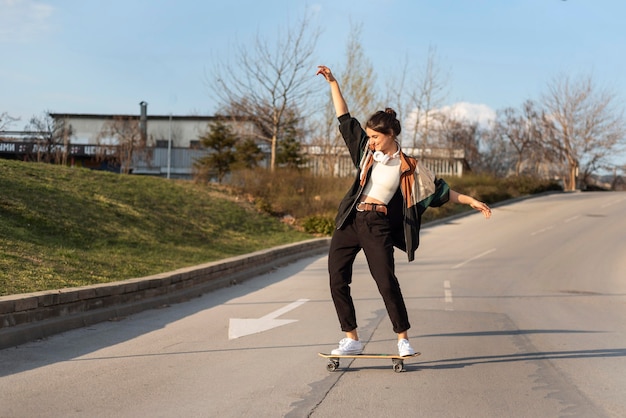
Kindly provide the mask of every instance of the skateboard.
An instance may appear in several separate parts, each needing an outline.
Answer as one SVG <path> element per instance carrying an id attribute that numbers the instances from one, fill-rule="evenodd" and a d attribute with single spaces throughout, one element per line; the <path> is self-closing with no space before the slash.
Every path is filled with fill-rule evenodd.
<path id="1" fill-rule="evenodd" d="M 418 352 L 413 355 L 407 356 L 401 356 L 389 354 L 369 354 L 367 353 L 351 355 L 337 355 L 322 353 L 318 353 L 319 357 L 327 358 L 328 362 L 326 367 L 328 371 L 335 371 L 339 366 L 340 359 L 344 358 L 357 359 L 355 358 L 378 359 L 392 359 L 392 367 L 394 371 L 398 373 L 404 371 L 404 360 L 413 357 L 418 357 L 421 353 Z"/>

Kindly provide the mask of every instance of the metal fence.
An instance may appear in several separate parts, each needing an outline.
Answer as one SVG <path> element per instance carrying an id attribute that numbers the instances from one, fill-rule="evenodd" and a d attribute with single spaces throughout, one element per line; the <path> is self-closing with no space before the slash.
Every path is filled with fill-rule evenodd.
<path id="1" fill-rule="evenodd" d="M 162 176 L 174 178 L 181 178 L 190 179 L 194 175 L 194 163 L 211 152 L 205 149 L 173 148 L 169 150 L 165 148 L 151 148 L 134 157 L 132 173 L 136 174 Z M 324 151 L 318 147 L 307 146 L 303 148 L 305 160 L 304 168 L 310 170 L 312 174 L 318 176 L 331 175 L 339 177 L 354 176 L 356 169 L 350 157 L 345 149 L 329 150 Z M 420 159 L 428 168 L 439 176 L 462 176 L 464 165 L 463 150 L 429 149 L 424 152 L 420 149 L 410 149 L 402 149 L 406 153 Z M 260 166 L 267 166 L 271 155 L 266 154 L 266 158 L 260 162 Z"/>

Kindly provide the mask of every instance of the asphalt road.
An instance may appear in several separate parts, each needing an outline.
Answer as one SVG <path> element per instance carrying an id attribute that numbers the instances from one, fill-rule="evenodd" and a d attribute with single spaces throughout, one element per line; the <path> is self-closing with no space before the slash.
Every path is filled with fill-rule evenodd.
<path id="1" fill-rule="evenodd" d="M 412 320 L 411 341 L 422 355 L 405 363 L 406 372 L 394 373 L 389 360 L 345 360 L 338 371 L 328 372 L 317 352 L 332 350 L 341 336 L 327 288 L 326 256 L 309 258 L 236 286 L 216 291 L 194 300 L 0 351 L 0 417 L 334 417 L 626 417 L 626 193 L 576 193 L 549 195 L 495 208 L 491 221 L 476 214 L 424 229 L 416 262 L 407 263 L 405 253 L 397 253 L 397 270 Z M 357 305 L 361 336 L 368 352 L 394 352 L 396 339 L 363 257 L 357 259 L 353 289 Z"/>

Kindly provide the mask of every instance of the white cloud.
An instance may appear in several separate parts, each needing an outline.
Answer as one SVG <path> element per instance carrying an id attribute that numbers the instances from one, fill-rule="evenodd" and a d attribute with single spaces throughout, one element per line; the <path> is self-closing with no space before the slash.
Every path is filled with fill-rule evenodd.
<path id="1" fill-rule="evenodd" d="M 39 34 L 44 33 L 50 28 L 49 20 L 53 13 L 54 7 L 41 1 L 31 0 L 0 0 L 0 42 L 26 42 L 34 40 Z"/>
<path id="2" fill-rule="evenodd" d="M 488 106 L 483 104 L 476 104 L 465 102 L 459 102 L 452 105 L 443 107 L 438 109 L 434 109 L 429 112 L 429 125 L 431 129 L 437 129 L 442 126 L 436 115 L 444 115 L 456 120 L 472 123 L 477 122 L 481 128 L 488 128 L 496 120 L 496 112 Z M 415 138 L 415 124 L 418 111 L 412 111 L 403 123 L 403 141 L 410 141 Z M 424 113 L 420 117 L 420 130 L 426 126 Z"/>
<path id="3" fill-rule="evenodd" d="M 479 125 L 486 126 L 496 119 L 496 112 L 488 106 L 483 104 L 476 104 L 465 102 L 459 102 L 449 106 L 445 106 L 438 110 L 439 113 L 445 114 L 451 116 L 456 119 L 471 122 L 478 122 Z"/>

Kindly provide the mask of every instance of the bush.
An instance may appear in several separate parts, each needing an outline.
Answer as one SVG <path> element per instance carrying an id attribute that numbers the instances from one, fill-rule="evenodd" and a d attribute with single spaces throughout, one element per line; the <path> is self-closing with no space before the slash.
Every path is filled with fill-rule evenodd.
<path id="1" fill-rule="evenodd" d="M 237 195 L 246 196 L 259 210 L 277 216 L 291 215 L 300 223 L 305 217 L 317 215 L 330 216 L 334 217 L 339 203 L 352 182 L 353 178 L 316 177 L 307 172 L 294 169 L 277 168 L 273 173 L 265 169 L 258 168 L 253 170 L 241 170 L 232 173 L 229 184 Z"/>
<path id="2" fill-rule="evenodd" d="M 466 175 L 460 178 L 445 178 L 452 188 L 461 193 L 470 195 L 489 204 L 491 204 L 513 198 L 550 191 L 558 191 L 562 190 L 561 186 L 557 183 L 551 180 L 547 180 L 531 177 L 515 177 L 499 178 L 487 176 Z"/>
<path id="3" fill-rule="evenodd" d="M 335 228 L 335 223 L 333 218 L 326 216 L 321 216 L 316 215 L 312 216 L 305 217 L 302 223 L 302 226 L 305 232 L 313 234 L 332 235 Z"/>
<path id="4" fill-rule="evenodd" d="M 504 180 L 510 190 L 511 189 L 516 190 L 518 196 L 536 194 L 551 191 L 562 191 L 561 185 L 555 181 L 549 180 L 545 180 L 529 177 L 511 177 Z"/>
<path id="5" fill-rule="evenodd" d="M 234 171 L 229 181 L 230 191 L 239 197 L 244 196 L 258 211 L 281 217 L 289 216 L 295 219 L 294 225 L 309 233 L 331 235 L 334 229 L 334 219 L 339 203 L 353 182 L 353 176 L 343 178 L 329 177 L 316 177 L 307 172 L 294 169 L 279 168 L 272 172 L 266 169 L 258 169 Z M 526 195 L 561 189 L 556 182 L 529 177 L 520 177 L 498 178 L 485 175 L 467 175 L 462 177 L 445 177 L 451 188 L 461 193 L 467 194 L 487 203 L 492 204 L 509 199 Z M 426 222 L 470 210 L 468 206 L 448 204 L 440 208 L 431 208 L 424 213 L 423 221 Z"/>

